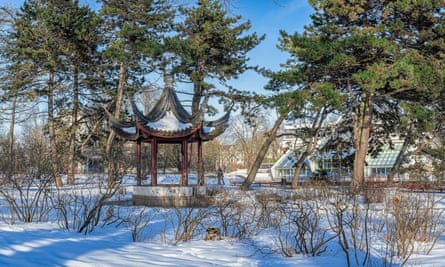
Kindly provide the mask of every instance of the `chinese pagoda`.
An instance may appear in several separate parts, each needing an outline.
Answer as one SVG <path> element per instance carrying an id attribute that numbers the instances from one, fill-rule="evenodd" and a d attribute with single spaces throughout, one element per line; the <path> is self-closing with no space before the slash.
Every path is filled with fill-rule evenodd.
<path id="1" fill-rule="evenodd" d="M 217 120 L 209 121 L 204 120 L 204 110 L 202 109 L 196 114 L 190 114 L 183 106 L 180 102 L 173 87 L 173 82 L 171 76 L 165 76 L 165 86 L 159 100 L 155 104 L 151 110 L 146 114 L 139 110 L 132 96 L 131 103 L 134 116 L 134 121 L 122 121 L 117 119 L 108 112 L 110 126 L 115 133 L 129 141 L 137 142 L 137 185 L 141 185 L 141 167 L 142 151 L 141 147 L 142 143 L 150 143 L 151 149 L 151 186 L 157 186 L 157 160 L 158 144 L 180 144 L 181 150 L 180 186 L 188 186 L 188 144 L 193 143 L 197 143 L 198 173 L 198 185 L 204 185 L 204 172 L 202 154 L 202 143 L 213 139 L 223 133 L 227 127 L 230 115 L 230 111 Z"/>

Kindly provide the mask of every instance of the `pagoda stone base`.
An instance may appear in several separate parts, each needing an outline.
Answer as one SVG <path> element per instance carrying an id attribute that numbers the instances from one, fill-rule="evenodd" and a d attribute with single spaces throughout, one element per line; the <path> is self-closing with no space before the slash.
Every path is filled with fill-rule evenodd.
<path id="1" fill-rule="evenodd" d="M 155 186 L 134 186 L 133 191 L 133 205 L 140 205 L 152 207 L 206 207 L 210 205 L 210 201 L 207 192 L 207 188 L 204 186 L 197 186 L 161 185 Z"/>

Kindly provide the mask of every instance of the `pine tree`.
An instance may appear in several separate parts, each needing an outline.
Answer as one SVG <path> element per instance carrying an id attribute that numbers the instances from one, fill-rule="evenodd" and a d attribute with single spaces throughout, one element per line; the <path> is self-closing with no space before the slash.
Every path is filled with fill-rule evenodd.
<path id="1" fill-rule="evenodd" d="M 60 156 L 57 150 L 57 139 L 55 121 L 56 112 L 55 97 L 56 91 L 64 89 L 60 82 L 65 79 L 63 70 L 67 68 L 64 60 L 67 52 L 64 48 L 64 41 L 58 33 L 57 24 L 58 18 L 57 8 L 52 1 L 38 0 L 31 0 L 24 3 L 13 26 L 13 30 L 10 35 L 10 42 L 8 54 L 14 65 L 12 72 L 16 75 L 15 77 L 28 83 L 20 85 L 35 92 L 35 95 L 47 97 L 47 122 L 50 144 L 53 176 L 58 187 L 63 185 L 60 174 Z"/>
<path id="2" fill-rule="evenodd" d="M 203 97 L 218 96 L 224 95 L 227 99 L 235 98 L 233 93 L 222 90 L 216 90 L 215 85 L 209 80 L 218 81 L 223 83 L 232 78 L 236 78 L 249 68 L 247 53 L 261 42 L 265 37 L 258 37 L 256 33 L 245 34 L 251 27 L 250 22 L 241 22 L 241 16 L 230 17 L 218 0 L 201 0 L 194 6 L 190 7 L 182 6 L 179 10 L 179 15 L 185 19 L 175 26 L 176 35 L 167 40 L 167 48 L 172 54 L 169 64 L 172 68 L 172 72 L 177 76 L 181 82 L 191 83 L 193 87 L 191 110 L 192 114 L 197 114 L 203 106 L 207 106 L 205 111 L 212 110 L 213 106 L 203 105 Z M 198 166 L 198 181 L 202 184 L 204 180 L 203 171 L 203 166 Z"/>
<path id="3" fill-rule="evenodd" d="M 250 22 L 240 22 L 241 16 L 230 17 L 219 2 L 214 0 L 203 0 L 198 2 L 198 5 L 194 7 L 183 7 L 179 10 L 181 15 L 185 17 L 184 21 L 176 26 L 177 36 L 169 40 L 169 48 L 176 56 L 178 62 L 173 64 L 175 74 L 179 76 L 181 81 L 193 83 L 192 114 L 196 113 L 200 108 L 202 97 L 206 95 L 211 95 L 214 85 L 208 80 L 213 79 L 221 81 L 226 81 L 232 78 L 236 78 L 249 68 L 247 53 L 261 42 L 265 36 L 258 37 L 256 33 L 250 34 L 245 34 L 251 27 Z"/>
<path id="4" fill-rule="evenodd" d="M 48 129 L 53 168 L 57 186 L 62 186 L 60 174 L 62 164 L 68 164 L 68 183 L 74 183 L 74 168 L 78 131 L 78 119 L 80 103 L 87 105 L 85 101 L 79 101 L 80 91 L 86 92 L 88 85 L 87 78 L 93 70 L 93 58 L 96 52 L 98 43 L 96 28 L 98 20 L 94 13 L 86 7 L 80 7 L 77 0 L 71 1 L 34 0 L 26 1 L 18 14 L 8 40 L 7 49 L 7 55 L 11 62 L 10 76 L 15 78 L 14 87 L 23 95 L 38 97 L 46 96 L 48 100 L 47 110 L 48 118 Z M 68 154 L 67 162 L 63 163 L 60 149 L 66 140 L 70 149 L 62 154 Z M 47 79 L 47 87 L 42 87 L 41 79 Z M 72 124 L 66 129 L 67 122 Z"/>
<path id="5" fill-rule="evenodd" d="M 63 46 L 65 50 L 65 62 L 68 66 L 66 70 L 67 76 L 72 78 L 67 79 L 72 84 L 66 84 L 67 88 L 68 102 L 64 104 L 68 107 L 64 115 L 62 111 L 59 117 L 68 115 L 70 124 L 67 129 L 66 133 L 61 132 L 60 135 L 68 137 L 67 166 L 67 184 L 74 184 L 74 178 L 76 155 L 80 148 L 80 118 L 82 106 L 87 106 L 91 103 L 84 96 L 82 102 L 80 97 L 90 94 L 90 80 L 97 66 L 97 52 L 100 39 L 96 29 L 100 22 L 99 17 L 86 6 L 81 7 L 77 0 L 73 1 L 55 1 L 55 14 L 60 14 L 57 21 L 55 21 L 57 32 L 63 42 Z"/>
<path id="6" fill-rule="evenodd" d="M 373 137 L 373 131 L 384 117 L 376 117 L 378 110 L 387 110 L 390 104 L 414 101 L 420 102 L 424 100 L 415 96 L 429 94 L 435 96 L 442 86 L 444 77 L 442 56 L 444 31 L 443 4 L 439 1 L 361 1 L 357 0 L 347 1 L 338 0 L 326 1 L 311 0 L 311 4 L 316 11 L 312 16 L 312 23 L 306 26 L 304 33 L 289 35 L 283 35 L 282 46 L 294 55 L 293 67 L 295 76 L 303 75 L 315 77 L 310 81 L 320 80 L 332 83 L 339 92 L 348 95 L 348 100 L 345 104 L 347 112 L 346 117 L 351 117 L 352 127 L 352 137 L 355 153 L 351 191 L 356 192 L 360 191 L 364 184 L 364 176 L 365 158 L 370 148 L 369 144 Z M 400 116 L 393 111 L 393 115 Z"/>
<path id="7" fill-rule="evenodd" d="M 106 79 L 109 85 L 113 88 L 109 93 L 113 98 L 114 106 L 114 117 L 120 117 L 124 93 L 125 89 L 132 89 L 142 85 L 145 76 L 157 69 L 156 64 L 162 60 L 162 56 L 165 51 L 163 41 L 165 37 L 164 35 L 171 30 L 173 15 L 174 13 L 171 6 L 167 0 L 132 0 L 128 1 L 114 0 L 102 0 L 102 6 L 100 13 L 103 18 L 104 48 L 103 57 L 110 69 L 106 70 L 107 75 Z M 109 186 L 113 186 L 116 167 L 113 165 L 114 161 L 112 146 L 115 136 L 112 130 L 108 137 L 106 145 L 106 153 L 108 160 L 108 166 Z M 113 89 L 117 87 L 117 91 Z"/>

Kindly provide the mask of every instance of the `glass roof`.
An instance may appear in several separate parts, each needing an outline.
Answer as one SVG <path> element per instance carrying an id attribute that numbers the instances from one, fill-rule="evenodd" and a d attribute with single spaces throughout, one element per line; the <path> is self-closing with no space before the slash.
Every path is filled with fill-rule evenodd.
<path id="1" fill-rule="evenodd" d="M 393 149 L 386 145 L 382 152 L 380 152 L 378 156 L 373 159 L 369 155 L 366 160 L 368 167 L 392 167 L 394 164 L 401 149 L 402 144 L 395 144 Z M 294 165 L 298 159 L 293 152 L 289 151 L 279 159 L 273 167 L 274 169 L 281 168 L 285 169 L 286 168 L 294 168 Z M 325 153 L 321 154 L 316 154 L 314 158 L 322 159 L 326 159 L 333 158 L 339 156 L 334 153 Z M 309 165 L 309 161 L 307 159 L 304 164 Z M 349 155 L 348 153 L 343 153 L 343 157 Z"/>
<path id="2" fill-rule="evenodd" d="M 368 166 L 373 167 L 391 167 L 394 165 L 398 155 L 400 152 L 402 145 L 403 144 L 396 144 L 393 149 L 387 147 L 386 146 L 382 152 L 380 152 L 378 156 L 374 158 L 369 157 L 367 158 L 367 162 Z"/>
<path id="3" fill-rule="evenodd" d="M 283 156 L 282 156 L 278 162 L 274 165 L 274 168 L 294 168 L 294 166 L 298 159 L 294 154 L 293 152 L 288 152 Z M 308 165 L 309 163 L 308 159 L 307 161 L 306 159 L 305 164 Z"/>

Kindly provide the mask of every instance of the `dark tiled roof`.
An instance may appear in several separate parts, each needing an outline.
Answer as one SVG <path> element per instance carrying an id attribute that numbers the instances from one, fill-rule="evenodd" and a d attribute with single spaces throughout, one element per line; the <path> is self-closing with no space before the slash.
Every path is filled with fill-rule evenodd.
<path id="1" fill-rule="evenodd" d="M 202 111 L 192 115 L 182 106 L 173 88 L 167 85 L 163 91 L 161 97 L 147 115 L 139 110 L 133 99 L 131 101 L 133 112 L 135 116 L 135 121 L 121 121 L 115 118 L 107 111 L 111 128 L 119 135 L 125 139 L 134 141 L 140 139 L 150 139 L 151 135 L 167 139 L 174 138 L 178 138 L 193 134 L 195 139 L 199 138 L 204 141 L 213 139 L 223 133 L 228 126 L 230 115 L 230 111 L 220 118 L 213 121 L 204 121 Z"/>

